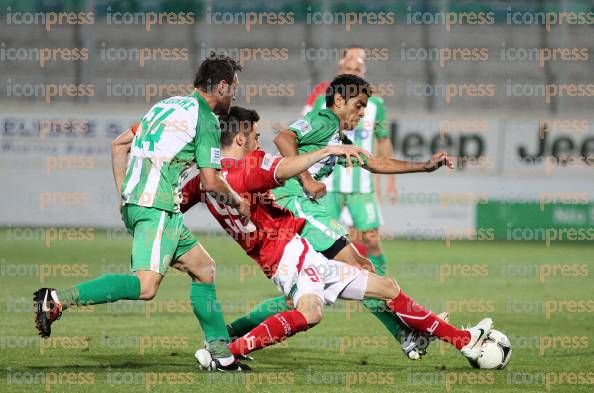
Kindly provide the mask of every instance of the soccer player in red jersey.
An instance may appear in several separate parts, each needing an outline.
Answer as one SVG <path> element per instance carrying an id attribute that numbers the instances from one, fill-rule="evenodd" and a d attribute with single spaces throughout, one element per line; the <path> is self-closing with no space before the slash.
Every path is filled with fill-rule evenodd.
<path id="1" fill-rule="evenodd" d="M 333 304 L 338 297 L 353 300 L 372 298 L 386 301 L 388 308 L 414 329 L 427 332 L 453 345 L 470 360 L 478 358 L 482 343 L 492 328 L 491 318 L 485 318 L 475 326 L 467 329 L 458 329 L 411 300 L 393 278 L 381 276 L 341 262 L 328 259 L 313 249 L 307 240 L 298 235 L 305 224 L 304 219 L 294 217 L 291 212 L 275 204 L 270 191 L 288 179 L 301 173 L 317 162 L 331 155 L 347 155 L 347 164 L 354 155 L 360 160 L 369 157 L 369 153 L 355 146 L 336 145 L 285 158 L 271 155 L 259 150 L 257 124 L 251 120 L 255 112 L 241 108 L 233 108 L 228 116 L 221 119 L 222 132 L 221 139 L 222 153 L 221 172 L 231 188 L 250 201 L 251 213 L 249 221 L 243 220 L 236 210 L 219 201 L 201 188 L 199 176 L 192 179 L 183 187 L 184 202 L 180 205 L 183 212 L 199 202 L 206 203 L 209 210 L 220 224 L 260 266 L 262 270 L 293 303 L 296 309 L 279 313 L 270 317 L 230 345 L 231 352 L 236 355 L 243 355 L 283 340 L 320 322 L 322 318 L 324 304 Z M 199 349 L 195 355 L 201 366 L 208 369 L 214 366 L 207 350 Z"/>

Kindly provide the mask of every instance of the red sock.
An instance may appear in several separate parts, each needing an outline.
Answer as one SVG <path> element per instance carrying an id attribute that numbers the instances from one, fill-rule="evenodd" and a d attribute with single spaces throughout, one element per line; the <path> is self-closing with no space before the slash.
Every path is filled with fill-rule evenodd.
<path id="1" fill-rule="evenodd" d="M 404 323 L 417 330 L 429 333 L 453 345 L 458 349 L 464 347 L 470 340 L 470 332 L 456 328 L 440 318 L 432 312 L 415 303 L 401 290 L 399 295 L 386 303 L 390 309 L 398 315 Z"/>
<path id="2" fill-rule="evenodd" d="M 274 315 L 268 318 L 246 334 L 229 345 L 230 352 L 235 355 L 242 354 L 246 354 L 251 352 L 284 340 L 297 333 L 308 329 L 308 325 L 305 318 L 302 313 L 296 310 L 282 312 Z"/>

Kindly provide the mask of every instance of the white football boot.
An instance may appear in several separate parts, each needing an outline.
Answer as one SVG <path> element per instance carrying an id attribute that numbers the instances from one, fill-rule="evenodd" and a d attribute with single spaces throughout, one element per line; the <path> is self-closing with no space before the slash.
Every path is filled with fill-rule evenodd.
<path id="1" fill-rule="evenodd" d="M 246 372 L 251 371 L 250 367 L 238 361 L 232 356 L 224 358 L 214 358 L 207 348 L 200 348 L 195 352 L 194 356 L 200 368 L 207 371 L 230 372 Z"/>
<path id="2" fill-rule="evenodd" d="M 463 329 L 470 333 L 471 337 L 470 342 L 460 350 L 463 355 L 468 359 L 472 361 L 476 361 L 481 353 L 481 348 L 483 343 L 490 333 L 493 326 L 493 322 L 491 318 L 483 318 L 476 326 Z"/>

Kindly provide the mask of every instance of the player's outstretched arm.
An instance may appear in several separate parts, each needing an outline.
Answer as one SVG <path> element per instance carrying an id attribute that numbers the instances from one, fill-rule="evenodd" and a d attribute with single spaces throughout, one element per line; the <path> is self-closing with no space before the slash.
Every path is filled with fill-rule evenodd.
<path id="1" fill-rule="evenodd" d="M 339 146 L 333 146 L 324 148 L 314 151 L 294 156 L 287 157 L 279 163 L 276 169 L 275 176 L 277 181 L 281 182 L 301 174 L 314 164 L 330 155 L 345 156 L 347 163 L 351 164 L 351 158 L 359 161 L 359 165 L 363 165 L 364 161 L 363 157 L 368 158 L 371 156 L 369 152 L 359 147 L 352 145 L 343 145 Z"/>
<path id="2" fill-rule="evenodd" d="M 371 157 L 363 167 L 373 173 L 384 174 L 400 174 L 407 173 L 432 172 L 443 166 L 453 168 L 453 161 L 445 151 L 441 151 L 434 154 L 430 160 L 423 162 L 404 161 L 391 158 L 381 157 Z"/>
<path id="3" fill-rule="evenodd" d="M 111 148 L 112 154 L 112 169 L 117 191 L 119 193 L 121 193 L 121 188 L 127 167 L 128 154 L 130 151 L 132 140 L 135 138 L 132 129 L 127 129 L 115 138 L 112 142 Z"/>
<path id="4" fill-rule="evenodd" d="M 297 140 L 296 134 L 289 130 L 283 130 L 275 137 L 274 141 L 281 155 L 285 157 L 292 157 L 298 155 Z M 325 184 L 314 180 L 311 175 L 306 169 L 298 176 L 305 191 L 315 199 L 322 197 L 326 192 Z"/>
<path id="5" fill-rule="evenodd" d="M 200 181 L 204 191 L 213 193 L 225 204 L 237 209 L 243 217 L 249 218 L 250 214 L 250 205 L 248 201 L 240 197 L 220 175 L 219 170 L 212 168 L 200 168 Z"/>
<path id="6" fill-rule="evenodd" d="M 393 147 L 391 141 L 389 137 L 382 138 L 377 138 L 376 146 L 377 150 L 377 156 L 380 157 L 392 158 Z M 394 200 L 396 193 L 396 176 L 393 174 L 387 176 L 386 188 L 387 196 L 393 200 Z M 376 191 L 381 195 L 381 189 L 379 181 L 379 175 L 375 173 L 374 178 L 375 183 L 376 181 Z"/>

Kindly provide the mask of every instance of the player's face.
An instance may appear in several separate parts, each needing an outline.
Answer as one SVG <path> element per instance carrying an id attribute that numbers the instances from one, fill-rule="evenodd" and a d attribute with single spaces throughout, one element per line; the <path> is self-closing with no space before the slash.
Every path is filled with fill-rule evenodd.
<path id="1" fill-rule="evenodd" d="M 363 78 L 365 77 L 365 65 L 363 61 L 359 58 L 352 57 L 344 59 L 339 68 L 339 74 L 351 74 Z"/>
<path id="2" fill-rule="evenodd" d="M 253 125 L 251 130 L 248 135 L 246 140 L 245 147 L 246 153 L 248 153 L 260 149 L 259 140 L 260 135 L 259 131 L 258 124 L 256 121 Z"/>
<path id="3" fill-rule="evenodd" d="M 366 53 L 364 49 L 362 48 L 351 48 L 346 51 L 345 58 L 352 57 L 360 58 L 364 61 L 366 58 Z"/>
<path id="4" fill-rule="evenodd" d="M 344 114 L 344 119 L 348 130 L 353 130 L 364 115 L 364 111 L 367 105 L 368 100 L 368 96 L 364 93 L 360 93 L 359 95 L 350 99 L 346 102 Z"/>
<path id="5" fill-rule="evenodd" d="M 234 75 L 233 81 L 231 85 L 221 83 L 221 86 L 219 88 L 218 97 L 219 99 L 213 110 L 215 114 L 220 115 L 224 115 L 228 114 L 232 103 L 235 100 L 238 83 L 238 77 L 236 72 Z"/>

